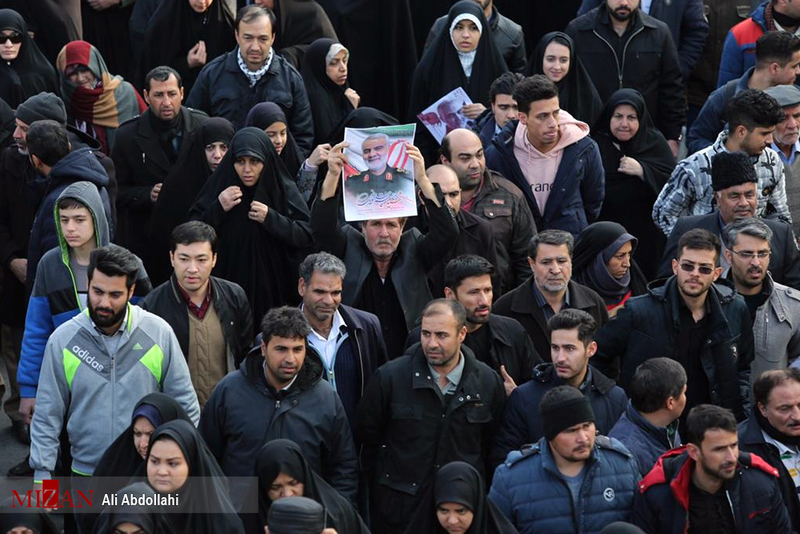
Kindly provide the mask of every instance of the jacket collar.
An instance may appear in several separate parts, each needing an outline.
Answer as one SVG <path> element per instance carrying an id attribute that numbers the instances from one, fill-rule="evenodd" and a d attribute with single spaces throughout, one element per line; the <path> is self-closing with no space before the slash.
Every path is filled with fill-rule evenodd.
<path id="1" fill-rule="evenodd" d="M 158 134 L 153 129 L 150 123 L 149 116 L 152 112 L 149 108 L 139 116 L 136 137 L 137 144 L 146 155 L 148 159 L 153 161 L 158 167 L 168 172 L 171 166 L 158 141 Z M 194 123 L 191 117 L 191 114 L 185 105 L 181 105 L 180 112 L 182 119 L 182 131 L 187 134 L 193 129 Z M 183 141 L 187 141 L 187 135 L 184 135 L 181 145 L 182 153 L 184 146 L 188 147 L 189 143 Z"/>
<path id="2" fill-rule="evenodd" d="M 655 438 L 669 449 L 672 445 L 669 439 L 668 431 L 666 427 L 657 427 L 651 423 L 637 410 L 633 406 L 631 401 L 629 401 L 626 410 L 625 414 L 630 421 L 645 432 Z"/>
<path id="3" fill-rule="evenodd" d="M 713 283 L 709 289 L 707 297 L 708 316 L 710 320 L 708 330 L 710 339 L 731 338 L 728 326 L 728 322 L 721 305 L 731 302 L 735 298 L 736 294 L 730 283 L 720 278 L 717 282 Z M 648 295 L 668 305 L 674 327 L 678 328 L 680 324 L 679 312 L 680 300 L 680 295 L 677 285 L 677 277 L 674 275 L 666 279 L 655 280 L 648 285 Z"/>
<path id="4" fill-rule="evenodd" d="M 616 386 L 615 382 L 607 377 L 596 368 L 590 367 L 588 386 L 586 393 L 593 389 L 597 390 L 601 395 L 606 395 Z M 534 367 L 532 379 L 542 383 L 552 383 L 554 386 L 566 383 L 555 372 L 553 363 L 540 363 Z"/>
<path id="5" fill-rule="evenodd" d="M 321 358 L 315 349 L 306 342 L 306 354 L 304 362 L 292 387 L 288 391 L 288 395 L 299 394 L 313 387 L 322 380 L 322 372 L 323 366 Z M 260 347 L 262 337 L 260 333 L 256 339 L 255 347 L 251 348 L 240 370 L 253 385 L 274 395 L 274 390 L 268 386 L 263 368 L 263 358 Z"/>
<path id="6" fill-rule="evenodd" d="M 412 382 L 412 389 L 434 388 L 437 387 L 434 383 L 424 354 L 420 342 L 410 346 L 406 354 L 411 356 Z M 480 397 L 479 384 L 477 378 L 477 366 L 478 362 L 473 353 L 466 345 L 461 344 L 461 355 L 465 359 L 465 363 L 461 379 L 457 387 L 457 391 L 463 391 L 470 396 L 475 395 L 478 400 Z"/>

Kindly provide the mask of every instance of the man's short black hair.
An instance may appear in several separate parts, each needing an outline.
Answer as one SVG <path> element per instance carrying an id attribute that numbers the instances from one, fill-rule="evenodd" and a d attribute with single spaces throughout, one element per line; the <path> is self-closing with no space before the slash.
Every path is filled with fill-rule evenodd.
<path id="1" fill-rule="evenodd" d="M 548 335 L 557 330 L 578 330 L 578 338 L 583 344 L 585 348 L 593 341 L 597 331 L 597 323 L 593 317 L 585 311 L 569 308 L 559 312 L 549 319 L 547 323 L 548 331 Z"/>
<path id="2" fill-rule="evenodd" d="M 467 278 L 487 275 L 494 276 L 495 272 L 494 266 L 487 260 L 481 256 L 469 254 L 465 254 L 457 257 L 451 260 L 446 264 L 444 272 L 444 286 L 456 291 L 459 285 Z"/>
<path id="3" fill-rule="evenodd" d="M 40 120 L 31 124 L 26 137 L 26 141 L 29 154 L 37 157 L 46 165 L 51 167 L 70 153 L 70 145 L 67 133 L 66 126 L 52 120 Z"/>
<path id="4" fill-rule="evenodd" d="M 755 381 L 753 385 L 753 397 L 756 403 L 767 406 L 770 394 L 773 389 L 782 385 L 788 381 L 794 381 L 800 384 L 800 369 L 790 367 L 785 369 L 776 369 L 763 372 Z"/>
<path id="5" fill-rule="evenodd" d="M 704 229 L 696 228 L 685 232 L 680 238 L 678 242 L 676 259 L 680 259 L 684 253 L 684 249 L 699 250 L 710 250 L 715 252 L 715 267 L 718 263 L 721 248 L 721 244 L 718 236 Z"/>
<path id="6" fill-rule="evenodd" d="M 737 425 L 736 420 L 732 412 L 728 409 L 719 406 L 708 404 L 700 404 L 691 409 L 686 420 L 686 434 L 687 442 L 700 447 L 705 435 L 706 431 L 711 430 L 718 429 L 733 433 L 737 433 Z"/>
<path id="7" fill-rule="evenodd" d="M 256 4 L 251 4 L 239 9 L 235 21 L 235 29 L 238 33 L 240 22 L 244 22 L 248 24 L 261 17 L 265 16 L 269 18 L 271 30 L 273 34 L 276 32 L 276 15 L 272 10 L 264 6 Z"/>
<path id="8" fill-rule="evenodd" d="M 125 248 L 115 245 L 110 245 L 94 249 L 90 254 L 89 264 L 87 270 L 87 276 L 89 283 L 92 280 L 95 269 L 107 276 L 111 277 L 126 276 L 126 287 L 129 289 L 133 286 L 137 278 L 139 271 L 139 262 L 137 257 L 131 252 Z"/>
<path id="9" fill-rule="evenodd" d="M 540 232 L 533 237 L 529 243 L 528 256 L 532 259 L 536 259 L 539 244 L 553 245 L 556 246 L 567 245 L 569 257 L 572 259 L 574 247 L 574 238 L 571 233 L 562 230 L 548 229 Z"/>
<path id="10" fill-rule="evenodd" d="M 297 307 L 285 306 L 269 310 L 265 315 L 261 323 L 262 337 L 263 344 L 267 345 L 272 337 L 280 337 L 290 339 L 305 339 L 311 331 L 311 327 L 301 309 Z"/>
<path id="11" fill-rule="evenodd" d="M 170 237 L 170 250 L 174 253 L 178 245 L 189 245 L 193 243 L 198 243 L 207 242 L 211 245 L 212 254 L 216 254 L 217 250 L 217 234 L 213 227 L 201 221 L 190 221 L 181 224 L 174 228 Z"/>
<path id="12" fill-rule="evenodd" d="M 152 80 L 155 80 L 159 82 L 166 82 L 171 76 L 175 77 L 179 90 L 183 87 L 181 75 L 176 70 L 168 66 L 157 66 L 149 71 L 145 76 L 144 85 L 144 89 L 149 92 Z"/>
<path id="13" fill-rule="evenodd" d="M 687 373 L 681 364 L 672 359 L 664 357 L 648 359 L 637 367 L 628 389 L 632 405 L 638 412 L 646 414 L 652 413 L 661 409 L 669 398 L 678 398 L 687 382 Z"/>
<path id="14" fill-rule="evenodd" d="M 81 208 L 87 209 L 91 215 L 91 210 L 89 210 L 88 206 L 79 200 L 75 198 L 68 197 L 64 197 L 59 200 L 57 206 L 58 210 L 80 209 Z"/>
<path id="15" fill-rule="evenodd" d="M 426 305 L 419 317 L 424 318 L 442 314 L 443 312 L 442 308 L 446 308 L 449 313 L 453 315 L 456 321 L 456 327 L 458 332 L 462 327 L 466 326 L 466 311 L 462 304 L 456 300 L 443 298 L 439 298 L 431 301 Z"/>
<path id="16" fill-rule="evenodd" d="M 512 72 L 506 72 L 494 80 L 490 86 L 490 102 L 494 104 L 496 96 L 502 94 L 513 95 L 513 90 L 516 84 L 524 79 L 523 74 Z"/>
<path id="17" fill-rule="evenodd" d="M 781 67 L 785 67 L 792 59 L 794 54 L 800 51 L 800 37 L 792 33 L 781 31 L 771 31 L 763 34 L 757 39 L 755 50 L 756 64 L 757 68 L 762 68 L 767 66 L 772 63 L 776 63 Z"/>
<path id="18" fill-rule="evenodd" d="M 528 114 L 532 102 L 543 100 L 547 100 L 558 96 L 558 89 L 554 82 L 543 75 L 537 74 L 524 79 L 517 83 L 513 89 L 512 98 L 517 102 L 518 110 L 524 114 Z"/>
<path id="19" fill-rule="evenodd" d="M 765 128 L 774 127 L 785 120 L 785 114 L 777 100 L 765 92 L 753 89 L 746 89 L 733 96 L 726 106 L 725 111 L 725 117 L 728 122 L 728 129 L 731 133 L 739 126 L 744 126 L 749 132 L 758 127 Z"/>

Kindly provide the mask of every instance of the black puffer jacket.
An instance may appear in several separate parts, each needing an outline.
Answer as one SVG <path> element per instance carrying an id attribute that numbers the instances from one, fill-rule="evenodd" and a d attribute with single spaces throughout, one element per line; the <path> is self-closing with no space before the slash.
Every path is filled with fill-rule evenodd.
<path id="1" fill-rule="evenodd" d="M 265 443 L 278 438 L 290 439 L 299 445 L 312 470 L 320 475 L 347 499 L 354 503 L 358 480 L 357 456 L 349 425 L 339 397 L 330 385 L 322 379 L 323 363 L 314 348 L 307 347 L 305 361 L 295 381 L 288 390 L 276 391 L 267 384 L 263 367 L 264 360 L 258 344 L 248 355 L 240 369 L 229 374 L 218 383 L 202 412 L 199 430 L 227 477 L 252 477 L 255 472 L 255 462 L 258 452 Z M 239 479 L 232 479 L 230 483 L 233 502 L 239 502 L 248 485 Z"/>
<path id="2" fill-rule="evenodd" d="M 657 280 L 649 285 L 647 294 L 630 299 L 614 320 L 607 323 L 596 337 L 598 350 L 590 362 L 614 380 L 618 377 L 620 387 L 627 388 L 638 365 L 651 358 L 664 357 L 675 359 L 678 346 L 680 296 L 675 276 L 668 279 Z M 707 336 L 701 358 L 709 382 L 711 402 L 732 410 L 738 421 L 746 419 L 749 402 L 749 386 L 750 366 L 754 356 L 753 330 L 748 309 L 744 301 L 727 282 L 721 281 L 712 285 L 708 293 Z"/>

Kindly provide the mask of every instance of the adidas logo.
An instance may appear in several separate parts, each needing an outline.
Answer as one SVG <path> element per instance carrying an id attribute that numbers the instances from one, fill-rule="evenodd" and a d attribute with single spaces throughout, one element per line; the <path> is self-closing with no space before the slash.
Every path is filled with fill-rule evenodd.
<path id="1" fill-rule="evenodd" d="M 133 347 L 133 350 L 143 350 L 142 346 L 137 342 Z"/>

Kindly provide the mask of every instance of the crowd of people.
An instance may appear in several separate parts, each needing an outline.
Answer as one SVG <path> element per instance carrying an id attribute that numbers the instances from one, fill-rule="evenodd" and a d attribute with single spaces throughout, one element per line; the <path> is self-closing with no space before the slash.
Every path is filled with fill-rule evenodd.
<path id="1" fill-rule="evenodd" d="M 0 388 L 13 433 L 30 454 L 8 472 L 38 491 L 54 477 L 73 490 L 123 497 L 176 495 L 177 504 L 95 506 L 90 513 L 21 508 L 0 495 L 0 534 L 42 533 L 249 534 L 402 534 L 800 532 L 800 7 L 797 0 L 769 0 L 745 6 L 723 0 L 594 0 L 547 2 L 376 0 L 9 0 L 0 9 L 0 354 L 8 379 Z M 374 191 L 371 172 L 388 181 L 414 180 L 416 216 L 347 221 L 343 214 L 344 185 Z M 417 134 L 401 148 L 414 172 L 387 166 L 386 135 L 365 138 L 377 169 L 349 175 L 345 129 L 412 124 Z M 417 115 L 459 87 L 471 100 L 453 113 L 466 123 L 436 140 Z"/>

